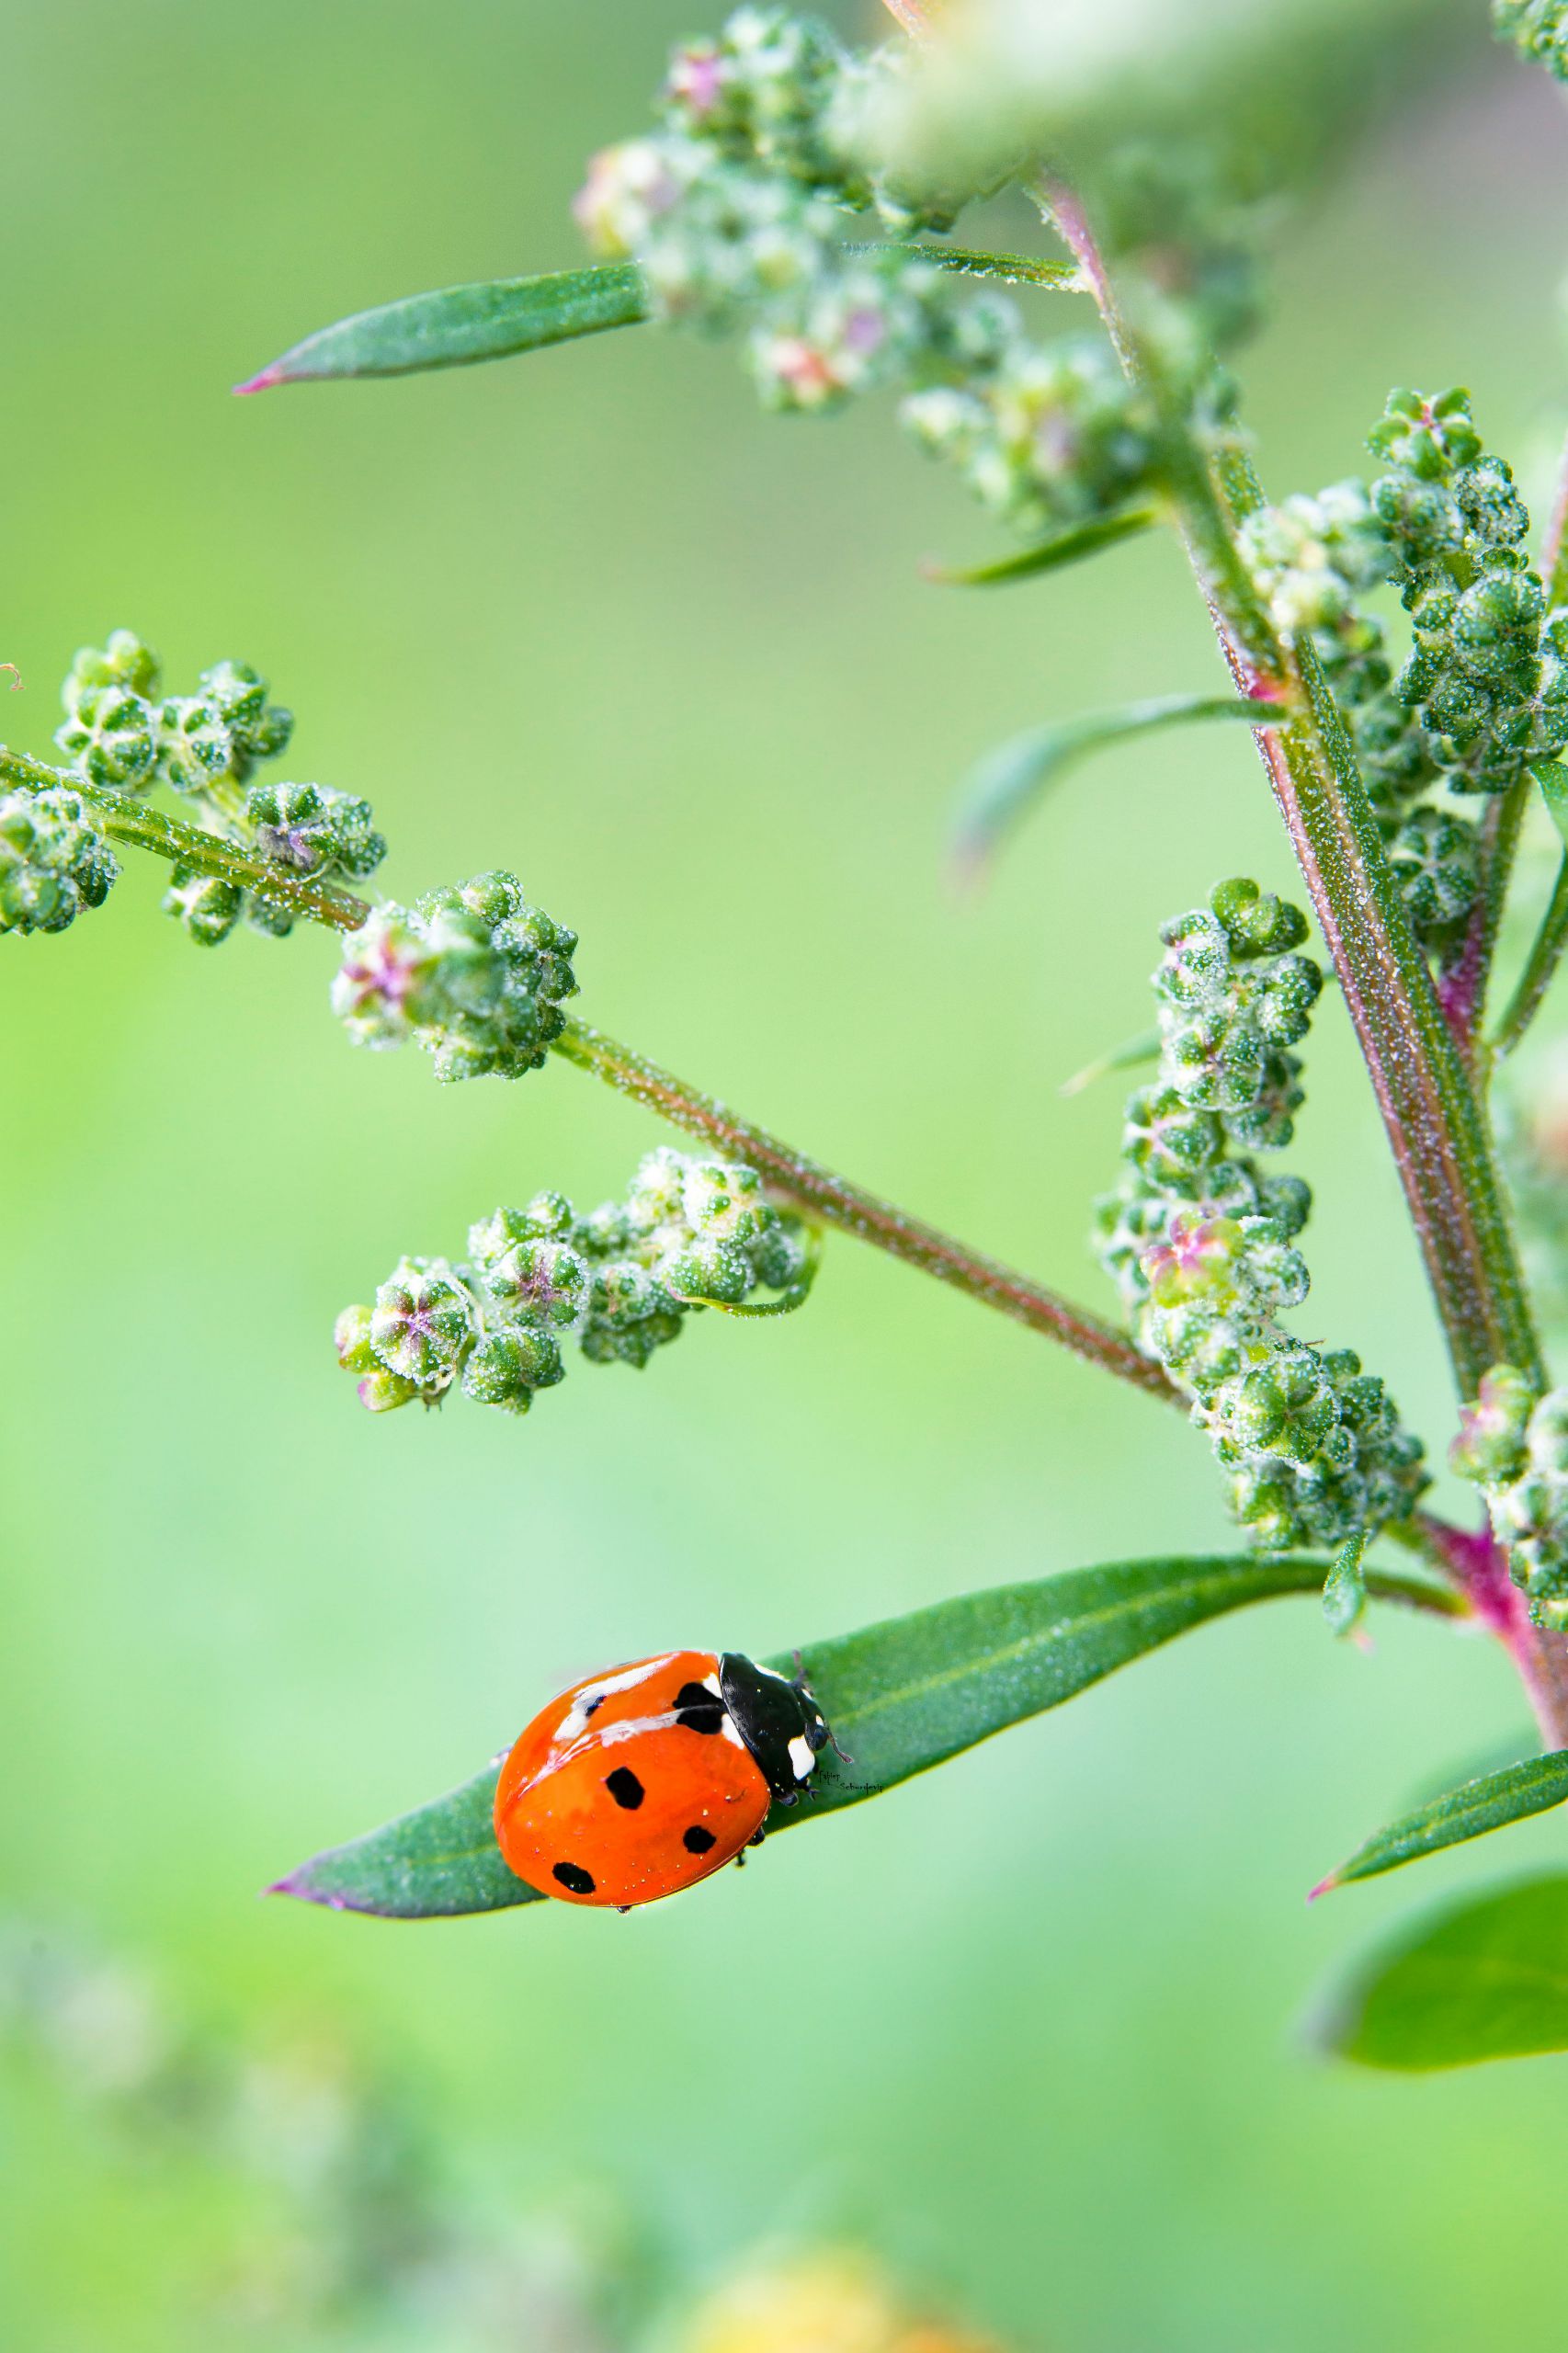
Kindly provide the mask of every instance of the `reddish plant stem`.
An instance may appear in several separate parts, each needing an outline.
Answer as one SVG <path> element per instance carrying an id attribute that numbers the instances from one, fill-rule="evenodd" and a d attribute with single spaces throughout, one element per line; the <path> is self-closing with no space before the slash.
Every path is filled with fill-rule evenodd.
<path id="1" fill-rule="evenodd" d="M 733 1154 L 759 1172 L 774 1193 L 812 1216 L 888 1253 L 1042 1334 L 1164 1402 L 1186 1406 L 1187 1401 L 1155 1363 L 1141 1354 L 1124 1334 L 1028 1278 L 973 1250 L 812 1160 L 640 1054 L 577 1018 L 570 1017 L 551 1050 L 695 1136 Z"/>
<path id="2" fill-rule="evenodd" d="M 1476 1619 L 1508 1651 L 1534 1711 L 1544 1745 L 1549 1749 L 1568 1748 L 1568 1637 L 1536 1626 L 1530 1620 L 1525 1597 L 1510 1577 L 1504 1551 L 1488 1530 L 1466 1531 L 1422 1512 L 1415 1520 L 1432 1555 L 1437 1559 L 1470 1601 Z"/>
<path id="3" fill-rule="evenodd" d="M 1440 975 L 1437 984 L 1438 1003 L 1474 1083 L 1479 1086 L 1486 1074 L 1478 1065 L 1478 1044 L 1494 954 L 1529 783 L 1528 779 L 1490 800 L 1480 826 L 1481 852 L 1479 888 L 1458 957 Z"/>

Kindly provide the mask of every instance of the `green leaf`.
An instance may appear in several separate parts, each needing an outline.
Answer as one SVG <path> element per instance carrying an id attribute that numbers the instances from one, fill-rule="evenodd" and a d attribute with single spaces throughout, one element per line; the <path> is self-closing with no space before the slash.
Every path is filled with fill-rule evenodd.
<path id="1" fill-rule="evenodd" d="M 1568 847 L 1568 769 L 1558 761 L 1542 759 L 1529 763 L 1531 773 L 1540 786 L 1544 802 L 1564 843 Z"/>
<path id="2" fill-rule="evenodd" d="M 847 244 L 846 251 L 876 256 L 895 250 L 955 273 L 1008 284 L 1028 284 L 1056 291 L 1086 292 L 1090 290 L 1075 263 L 1003 252 L 961 248 L 920 241 L 896 246 L 887 242 Z"/>
<path id="3" fill-rule="evenodd" d="M 1325 2051 L 1369 2067 L 1404 2072 L 1425 2072 L 1568 2049 L 1568 1874 L 1549 1874 L 1424 1914 L 1360 1967 L 1316 2024 L 1315 2038 Z"/>
<path id="4" fill-rule="evenodd" d="M 1313 1897 L 1350 1881 L 1373 1877 L 1404 1863 L 1483 1835 L 1568 1801 L 1568 1749 L 1526 1758 L 1471 1779 L 1412 1811 L 1375 1836 L 1311 1892 Z"/>
<path id="5" fill-rule="evenodd" d="M 1353 1633 L 1364 1611 L 1368 1596 L 1361 1567 L 1369 1539 L 1364 1531 L 1350 1536 L 1339 1552 L 1323 1588 L 1324 1611 L 1331 1630 L 1337 1637 Z"/>
<path id="6" fill-rule="evenodd" d="M 1014 556 L 977 567 L 960 568 L 926 564 L 924 576 L 938 585 L 1004 585 L 1057 570 L 1153 527 L 1161 518 L 1159 509 L 1141 506 L 1074 527 Z"/>
<path id="7" fill-rule="evenodd" d="M 1061 1084 L 1058 1091 L 1064 1097 L 1075 1097 L 1103 1077 L 1129 1068 L 1138 1067 L 1157 1060 L 1163 1042 L 1160 1030 L 1154 1029 L 1141 1033 L 1085 1065 Z"/>
<path id="8" fill-rule="evenodd" d="M 1205 1620 L 1263 1598 L 1316 1590 L 1324 1574 L 1322 1560 L 1247 1556 L 1157 1559 L 1097 1567 L 962 1597 L 807 1649 L 801 1662 L 847 1760 L 824 1751 L 810 1789 L 792 1809 L 775 1808 L 767 1827 L 779 1830 L 880 1793 L 1014 1723 L 1057 1705 L 1126 1663 Z M 461 1788 L 360 1838 L 316 1856 L 277 1884 L 275 1890 L 336 1908 L 406 1918 L 477 1912 L 540 1900 L 503 1862 L 491 1829 L 498 1759 Z M 1372 1583 L 1383 1595 L 1446 1611 L 1460 1607 L 1444 1591 L 1421 1580 L 1382 1576 Z M 793 1673 L 793 1654 L 771 1663 Z"/>
<path id="9" fill-rule="evenodd" d="M 502 358 L 641 321 L 648 316 L 648 300 L 641 272 L 634 263 L 615 263 L 528 278 L 477 282 L 415 295 L 343 319 L 306 337 L 236 390 L 244 394 L 295 381 L 399 375 Z"/>
<path id="10" fill-rule="evenodd" d="M 984 873 L 1001 843 L 1051 785 L 1092 754 L 1111 744 L 1169 726 L 1215 720 L 1238 721 L 1256 728 L 1283 716 L 1282 708 L 1272 702 L 1225 697 L 1185 695 L 1153 699 L 1112 710 L 1045 725 L 1010 740 L 985 756 L 971 772 L 962 788 L 952 843 L 952 858 L 960 880 L 971 883 Z"/>

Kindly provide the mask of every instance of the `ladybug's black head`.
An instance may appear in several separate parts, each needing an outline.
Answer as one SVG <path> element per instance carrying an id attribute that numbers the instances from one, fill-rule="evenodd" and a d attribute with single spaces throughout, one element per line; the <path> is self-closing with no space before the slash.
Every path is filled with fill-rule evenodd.
<path id="1" fill-rule="evenodd" d="M 722 1696 L 736 1729 L 778 1800 L 791 1802 L 813 1769 L 817 1755 L 831 1738 L 826 1722 L 802 1680 L 793 1681 L 737 1654 L 723 1654 L 720 1661 L 719 1677 Z"/>

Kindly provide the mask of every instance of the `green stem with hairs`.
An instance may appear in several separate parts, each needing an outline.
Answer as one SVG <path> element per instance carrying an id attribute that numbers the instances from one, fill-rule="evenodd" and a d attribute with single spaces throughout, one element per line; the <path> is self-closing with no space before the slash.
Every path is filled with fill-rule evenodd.
<path id="1" fill-rule="evenodd" d="M 1028 1278 L 971 1249 L 826 1168 L 588 1025 L 570 1017 L 552 1051 L 699 1138 L 746 1159 L 778 1196 L 814 1219 L 850 1233 L 1048 1336 L 1152 1395 L 1185 1408 L 1187 1401 L 1123 1333 Z M 63 787 L 77 792 L 98 813 L 109 836 L 189 869 L 244 885 L 293 914 L 342 932 L 356 930 L 371 913 L 370 905 L 348 892 L 300 876 L 258 855 L 122 794 L 0 746 L 0 781 L 32 790 Z"/>
<path id="2" fill-rule="evenodd" d="M 1411 927 L 1370 808 L 1345 723 L 1310 642 L 1281 638 L 1239 551 L 1231 502 L 1250 495 L 1248 476 L 1231 464 L 1221 485 L 1218 460 L 1199 442 L 1185 393 L 1122 308 L 1076 193 L 1053 181 L 1039 194 L 1094 293 L 1127 375 L 1150 395 L 1159 424 L 1162 472 L 1195 574 L 1241 693 L 1287 702 L 1290 718 L 1256 730 L 1256 740 L 1339 978 L 1373 1085 L 1425 1262 L 1461 1397 L 1473 1398 L 1484 1371 L 1503 1360 L 1542 1381 L 1545 1377 L 1485 1117 Z"/>
<path id="3" fill-rule="evenodd" d="M 369 904 L 329 883 L 311 881 L 263 855 L 191 824 L 171 817 L 131 795 L 93 784 L 84 778 L 0 746 L 0 781 L 31 790 L 64 789 L 78 794 L 101 820 L 104 832 L 115 842 L 140 848 L 176 864 L 252 891 L 274 905 L 343 931 L 357 929 L 371 913 Z"/>
<path id="4" fill-rule="evenodd" d="M 1183 1406 L 1187 1404 L 1156 1365 L 1140 1353 L 1123 1333 L 1018 1272 L 964 1245 L 810 1158 L 632 1050 L 571 1017 L 551 1050 L 703 1142 L 733 1154 L 758 1171 L 773 1192 L 812 1217 L 855 1236 L 1047 1336 L 1155 1396 Z"/>

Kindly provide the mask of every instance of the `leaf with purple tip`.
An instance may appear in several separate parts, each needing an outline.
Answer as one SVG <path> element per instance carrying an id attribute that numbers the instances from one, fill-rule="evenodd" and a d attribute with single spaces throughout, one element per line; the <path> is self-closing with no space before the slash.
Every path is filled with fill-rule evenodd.
<path id="1" fill-rule="evenodd" d="M 805 1650 L 801 1664 L 846 1757 L 824 1751 L 801 1803 L 774 1810 L 768 1827 L 779 1830 L 881 1792 L 1018 1722 L 1060 1704 L 1128 1662 L 1202 1622 L 1262 1599 L 1320 1589 L 1326 1566 L 1321 1559 L 1243 1555 L 1168 1558 L 1109 1564 L 960 1597 Z M 410 1918 L 487 1911 L 538 1900 L 538 1893 L 509 1871 L 494 1839 L 491 1814 L 499 1759 L 460 1788 L 359 1838 L 318 1855 L 277 1883 L 276 1890 L 337 1909 Z M 1373 1594 L 1447 1611 L 1459 1607 L 1446 1591 L 1418 1579 L 1380 1576 L 1369 1580 Z M 792 1654 L 771 1664 L 794 1673 Z"/>
<path id="2" fill-rule="evenodd" d="M 616 263 L 521 278 L 475 282 L 415 295 L 345 318 L 309 335 L 236 390 L 244 394 L 290 382 L 402 375 L 503 358 L 644 320 L 650 310 L 644 282 L 636 264 Z"/>
<path id="3" fill-rule="evenodd" d="M 1373 1836 L 1311 1892 L 1313 1897 L 1352 1881 L 1366 1879 L 1568 1802 L 1568 1749 L 1528 1757 L 1471 1779 L 1415 1809 Z"/>

